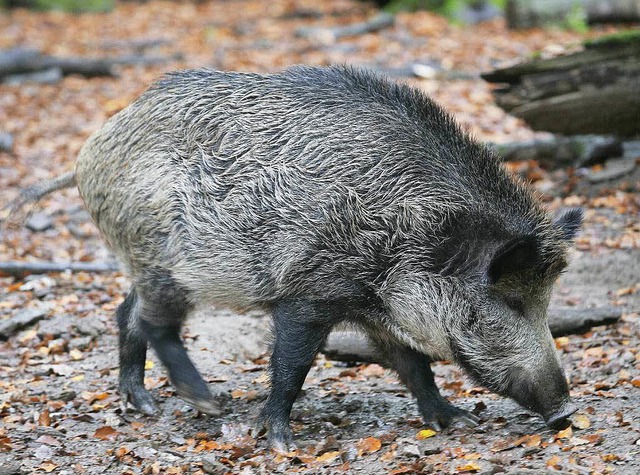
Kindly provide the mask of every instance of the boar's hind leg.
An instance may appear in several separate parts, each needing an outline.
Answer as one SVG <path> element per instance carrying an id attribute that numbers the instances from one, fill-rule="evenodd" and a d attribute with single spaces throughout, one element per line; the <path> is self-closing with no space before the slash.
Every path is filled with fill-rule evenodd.
<path id="1" fill-rule="evenodd" d="M 292 406 L 300 391 L 306 376 L 316 355 L 329 333 L 334 323 L 335 310 L 320 302 L 312 302 L 297 300 L 277 303 L 273 310 L 275 341 L 270 362 L 272 389 L 260 416 L 260 422 L 268 431 L 269 445 L 276 450 L 287 452 L 295 448 L 289 423 Z"/>
<path id="2" fill-rule="evenodd" d="M 147 341 L 141 330 L 139 316 L 139 300 L 134 287 L 118 308 L 116 313 L 119 330 L 119 389 L 122 400 L 123 407 L 126 408 L 127 402 L 131 402 L 137 410 L 150 416 L 157 412 L 157 406 L 152 396 L 144 387 L 144 376 L 147 347 Z"/>
<path id="3" fill-rule="evenodd" d="M 403 382 L 417 399 L 417 403 L 425 424 L 439 431 L 457 421 L 461 422 L 469 426 L 475 426 L 478 422 L 478 417 L 449 403 L 440 393 L 435 383 L 433 373 L 430 365 L 431 361 L 428 356 L 405 346 L 398 345 L 380 344 L 378 346 L 396 371 Z"/>
<path id="4" fill-rule="evenodd" d="M 190 359 L 180 337 L 180 331 L 183 320 L 190 308 L 183 293 L 173 284 L 172 278 L 166 277 L 162 280 L 156 279 L 155 283 L 161 282 L 155 289 L 150 286 L 145 286 L 145 295 L 141 297 L 141 306 L 140 325 L 144 334 L 160 360 L 168 371 L 170 380 L 177 392 L 178 396 L 189 403 L 201 412 L 212 415 L 221 415 L 221 410 L 219 405 L 210 392 L 206 383 Z"/>

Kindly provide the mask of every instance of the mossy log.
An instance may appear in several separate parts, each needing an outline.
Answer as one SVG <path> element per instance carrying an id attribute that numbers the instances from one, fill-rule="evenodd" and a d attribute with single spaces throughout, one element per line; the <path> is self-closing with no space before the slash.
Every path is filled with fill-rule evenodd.
<path id="1" fill-rule="evenodd" d="M 482 78 L 489 82 L 506 84 L 494 90 L 496 103 L 505 110 L 515 116 L 523 119 L 534 129 L 569 135 L 578 134 L 610 134 L 622 136 L 632 136 L 640 133 L 640 30 L 633 30 L 623 35 L 619 34 L 586 43 L 583 51 L 550 59 L 536 60 L 483 74 Z"/>

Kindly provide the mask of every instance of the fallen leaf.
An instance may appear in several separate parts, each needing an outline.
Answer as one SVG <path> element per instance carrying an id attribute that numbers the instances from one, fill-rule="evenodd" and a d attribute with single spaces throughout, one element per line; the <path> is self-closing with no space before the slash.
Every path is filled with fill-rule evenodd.
<path id="1" fill-rule="evenodd" d="M 565 429 L 558 432 L 555 437 L 557 439 L 567 439 L 571 437 L 573 433 L 571 426 L 570 426 Z"/>
<path id="2" fill-rule="evenodd" d="M 546 461 L 546 467 L 549 468 L 557 469 L 557 470 L 561 469 L 561 465 L 560 464 L 561 460 L 559 456 L 555 455 L 551 457 Z"/>
<path id="3" fill-rule="evenodd" d="M 360 440 L 356 445 L 358 451 L 358 455 L 361 456 L 364 454 L 377 452 L 381 448 L 382 444 L 380 440 L 374 437 L 368 437 Z"/>
<path id="4" fill-rule="evenodd" d="M 368 377 L 379 377 L 384 375 L 385 373 L 385 369 L 381 366 L 377 364 L 373 363 L 375 364 L 370 364 L 365 366 L 364 368 L 360 370 L 360 374 L 361 374 Z"/>
<path id="5" fill-rule="evenodd" d="M 45 410 L 41 412 L 38 419 L 39 425 L 47 427 L 51 425 L 50 413 L 49 410 Z"/>
<path id="6" fill-rule="evenodd" d="M 532 435 L 526 435 L 514 441 L 513 444 L 514 447 L 520 446 L 531 447 L 536 447 L 540 445 L 541 441 L 541 436 L 537 434 Z"/>
<path id="7" fill-rule="evenodd" d="M 579 414 L 572 417 L 572 426 L 577 429 L 583 430 L 589 427 L 590 427 L 591 424 L 589 418 L 585 415 Z"/>
<path id="8" fill-rule="evenodd" d="M 150 360 L 146 360 L 145 363 L 145 370 L 149 370 L 154 368 L 154 362 Z"/>
<path id="9" fill-rule="evenodd" d="M 589 443 L 596 445 L 602 443 L 603 439 L 602 435 L 596 434 L 588 434 L 590 435 L 585 435 L 581 437 L 589 441 Z"/>
<path id="10" fill-rule="evenodd" d="M 316 460 L 318 462 L 326 462 L 331 461 L 338 457 L 340 455 L 340 451 L 329 451 L 331 452 L 326 452 L 323 454 L 317 457 Z"/>
<path id="11" fill-rule="evenodd" d="M 49 473 L 53 471 L 59 466 L 54 463 L 49 461 L 43 463 L 37 467 L 38 470 L 42 470 L 46 472 L 47 473 Z"/>
<path id="12" fill-rule="evenodd" d="M 107 440 L 112 439 L 116 437 L 118 433 L 116 430 L 109 426 L 103 426 L 96 430 L 93 436 L 102 440 Z"/>
<path id="13" fill-rule="evenodd" d="M 417 433 L 416 438 L 419 440 L 423 440 L 434 436 L 438 433 L 430 429 L 423 429 L 425 430 L 421 430 Z"/>
<path id="14" fill-rule="evenodd" d="M 465 465 L 456 467 L 457 472 L 475 472 L 481 470 L 481 466 L 475 462 L 471 462 Z"/>

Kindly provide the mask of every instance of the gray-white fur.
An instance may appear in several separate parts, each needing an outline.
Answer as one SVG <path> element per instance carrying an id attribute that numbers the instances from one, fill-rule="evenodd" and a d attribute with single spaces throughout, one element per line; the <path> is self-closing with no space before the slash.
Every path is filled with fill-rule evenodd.
<path id="1" fill-rule="evenodd" d="M 349 320 L 363 327 L 391 359 L 412 353 L 416 369 L 435 356 L 455 359 L 483 384 L 500 393 L 512 395 L 515 378 L 563 378 L 545 319 L 551 284 L 565 265 L 567 249 L 579 225 L 580 213 L 571 212 L 553 223 L 526 187 L 504 171 L 497 158 L 462 132 L 449 115 L 420 92 L 357 69 L 296 67 L 275 75 L 218 72 L 204 69 L 170 73 L 88 139 L 77 160 L 76 178 L 81 195 L 108 244 L 127 266 L 137 295 L 145 305 L 142 318 L 159 328 L 172 324 L 173 314 L 153 307 L 153 300 L 179 301 L 175 325 L 192 306 L 211 303 L 238 309 L 272 308 L 277 328 L 286 328 L 285 322 L 321 324 L 322 333 L 339 320 Z M 548 419 L 566 405 L 569 393 L 557 385 L 549 407 L 534 408 Z M 424 408 L 428 385 L 406 368 L 404 378 Z M 267 426 L 285 446 L 290 442 L 288 433 L 267 408 Z M 318 342 L 301 345 L 309 358 Z M 504 302 L 518 300 L 516 311 Z"/>

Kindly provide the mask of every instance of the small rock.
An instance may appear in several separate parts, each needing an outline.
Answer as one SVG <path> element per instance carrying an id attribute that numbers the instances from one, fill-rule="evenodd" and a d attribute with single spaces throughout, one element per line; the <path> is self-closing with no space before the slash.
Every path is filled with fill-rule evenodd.
<path id="1" fill-rule="evenodd" d="M 40 445 L 33 453 L 33 455 L 37 458 L 41 460 L 51 460 L 53 456 L 54 452 L 52 448 L 46 445 Z"/>
<path id="2" fill-rule="evenodd" d="M 21 468 L 20 464 L 16 462 L 8 462 L 0 464 L 0 475 L 21 475 L 24 473 Z"/>
<path id="3" fill-rule="evenodd" d="M 13 146 L 13 136 L 10 134 L 6 132 L 2 131 L 0 131 L 0 151 L 11 151 Z"/>
<path id="4" fill-rule="evenodd" d="M 44 317 L 46 313 L 44 310 L 32 308 L 19 310 L 11 319 L 0 321 L 0 339 L 7 338 L 17 330 L 36 322 Z"/>
<path id="5" fill-rule="evenodd" d="M 32 216 L 31 215 L 25 224 L 25 226 L 29 229 L 34 232 L 42 232 L 48 229 L 53 228 L 54 223 L 51 217 L 45 213 L 34 213 Z"/>
<path id="6" fill-rule="evenodd" d="M 79 333 L 84 335 L 88 335 L 93 337 L 97 337 L 104 333 L 106 328 L 105 323 L 98 319 L 89 317 L 90 318 L 79 318 L 76 322 L 76 327 Z"/>
<path id="7" fill-rule="evenodd" d="M 224 474 L 229 471 L 227 467 L 223 464 L 219 462 L 215 456 L 206 456 L 202 458 L 202 468 L 206 473 L 216 475 L 220 475 Z"/>
<path id="8" fill-rule="evenodd" d="M 415 444 L 406 444 L 401 447 L 400 451 L 400 455 L 419 458 L 422 454 L 420 448 Z"/>
<path id="9" fill-rule="evenodd" d="M 350 413 L 358 411 L 362 407 L 363 403 L 361 400 L 357 399 L 352 399 L 344 404 L 343 407 L 348 413 Z"/>
<path id="10" fill-rule="evenodd" d="M 343 453 L 342 451 L 341 457 L 343 462 L 352 462 L 356 460 L 358 456 L 358 449 L 354 446 L 349 446 Z"/>
<path id="11" fill-rule="evenodd" d="M 77 393 L 75 391 L 71 390 L 64 390 L 51 399 L 56 400 L 68 402 L 73 400 L 77 397 Z"/>
<path id="12" fill-rule="evenodd" d="M 68 343 L 68 349 L 71 350 L 75 349 L 80 350 L 86 350 L 90 345 L 94 337 L 90 336 L 82 336 L 84 337 L 75 338 L 71 339 Z"/>
<path id="13" fill-rule="evenodd" d="M 135 455 L 143 459 L 153 459 L 157 458 L 158 451 L 150 447 L 144 446 L 140 446 L 134 450 Z"/>
<path id="14" fill-rule="evenodd" d="M 76 319 L 72 316 L 67 314 L 56 314 L 53 318 L 47 319 L 40 322 L 38 329 L 38 335 L 44 336 L 45 335 L 50 335 L 54 337 L 58 337 L 62 335 L 70 335 Z"/>

